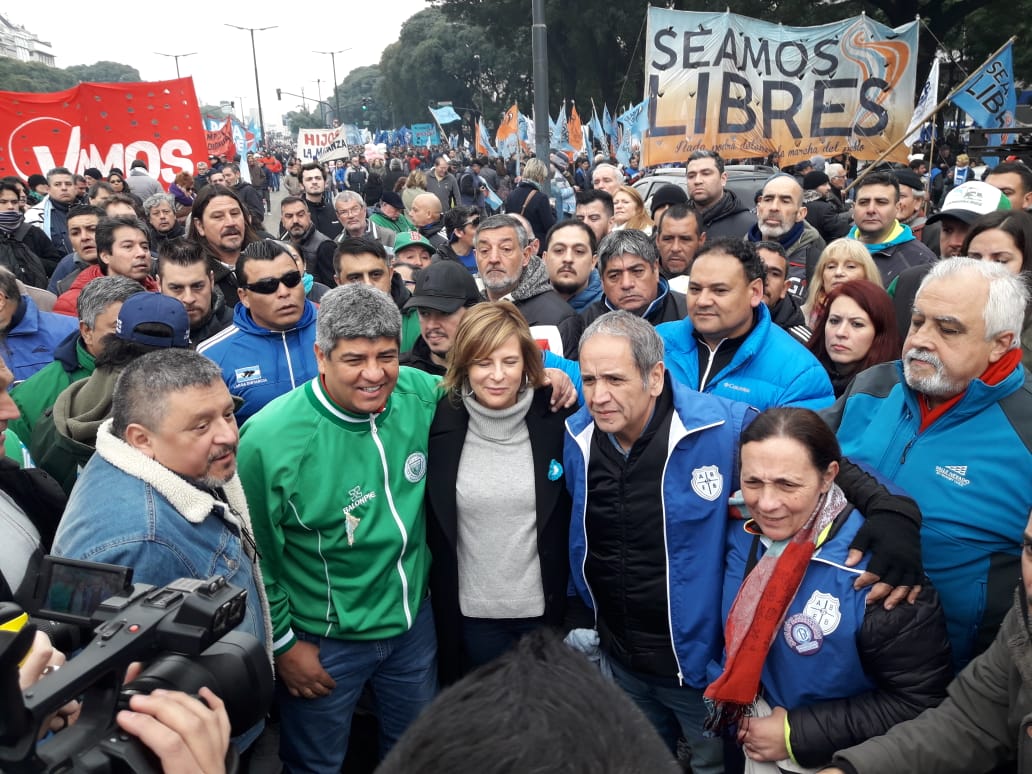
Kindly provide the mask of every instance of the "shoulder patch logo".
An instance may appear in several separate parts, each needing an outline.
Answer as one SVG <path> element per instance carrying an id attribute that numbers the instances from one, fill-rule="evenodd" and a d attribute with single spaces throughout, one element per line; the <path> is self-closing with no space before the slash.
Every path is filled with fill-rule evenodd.
<path id="1" fill-rule="evenodd" d="M 824 636 L 829 636 L 836 630 L 841 621 L 840 601 L 832 595 L 815 590 L 804 607 L 804 613 L 812 619 L 819 627 Z"/>
<path id="2" fill-rule="evenodd" d="M 709 501 L 714 501 L 721 495 L 723 488 L 723 477 L 716 465 L 698 467 L 692 471 L 691 485 L 696 494 Z"/>
<path id="3" fill-rule="evenodd" d="M 427 464 L 425 454 L 421 452 L 412 452 L 405 461 L 404 469 L 404 473 L 407 480 L 411 483 L 417 483 L 425 477 Z"/>
<path id="4" fill-rule="evenodd" d="M 254 365 L 242 367 L 235 369 L 235 378 L 236 386 L 244 386 L 265 381 L 259 365 Z"/>

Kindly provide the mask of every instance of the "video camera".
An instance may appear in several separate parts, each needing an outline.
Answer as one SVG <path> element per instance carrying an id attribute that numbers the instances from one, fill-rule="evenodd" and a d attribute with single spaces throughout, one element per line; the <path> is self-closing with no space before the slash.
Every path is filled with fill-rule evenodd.
<path id="1" fill-rule="evenodd" d="M 131 568 L 46 557 L 34 598 L 33 615 L 92 629 L 92 640 L 70 661 L 23 692 L 19 689 L 18 666 L 30 650 L 36 628 L 32 622 L 15 631 L 0 630 L 0 772 L 161 772 L 157 758 L 136 739 L 122 732 L 114 721 L 118 710 L 127 708 L 130 696 L 160 688 L 193 694 L 206 685 L 225 703 L 234 737 L 251 728 L 263 718 L 272 701 L 273 675 L 265 650 L 254 636 L 232 630 L 245 618 L 247 591 L 228 583 L 222 575 L 203 580 L 181 578 L 163 587 L 131 583 Z M 82 710 L 78 721 L 37 747 L 36 740 L 46 719 L 69 701 L 82 699 Z M 144 671 L 129 684 L 121 685 L 128 665 L 135 661 L 147 662 Z"/>

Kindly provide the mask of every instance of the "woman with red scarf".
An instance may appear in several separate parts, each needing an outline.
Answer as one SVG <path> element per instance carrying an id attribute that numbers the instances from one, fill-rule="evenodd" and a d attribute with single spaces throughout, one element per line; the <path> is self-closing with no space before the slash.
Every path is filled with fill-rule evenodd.
<path id="1" fill-rule="evenodd" d="M 901 604 L 890 610 L 866 602 L 868 590 L 853 589 L 865 562 L 846 567 L 848 547 L 863 519 L 834 482 L 841 454 L 835 435 L 816 414 L 806 409 L 776 408 L 762 413 L 741 435 L 741 488 L 749 518 L 743 525 L 730 527 L 724 591 L 725 629 L 725 661 L 722 674 L 704 692 L 711 705 L 711 727 L 726 732 L 737 726 L 736 738 L 746 754 L 746 772 L 811 771 L 829 762 L 834 752 L 881 733 L 943 700 L 952 671 L 944 616 L 935 590 L 926 584 L 914 604 Z"/>

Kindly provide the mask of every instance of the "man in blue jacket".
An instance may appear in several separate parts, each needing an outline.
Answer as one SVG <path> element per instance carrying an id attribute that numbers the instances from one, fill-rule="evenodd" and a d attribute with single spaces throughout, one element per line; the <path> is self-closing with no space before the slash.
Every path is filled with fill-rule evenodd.
<path id="1" fill-rule="evenodd" d="M 260 240 L 249 245 L 242 251 L 235 268 L 240 302 L 236 306 L 232 325 L 202 343 L 197 351 L 216 362 L 231 393 L 245 401 L 237 412 L 238 421 L 242 423 L 272 400 L 313 378 L 318 372 L 314 354 L 316 311 L 314 304 L 306 299 L 302 273 L 290 253 L 271 240 Z"/>
<path id="2" fill-rule="evenodd" d="M 836 430 L 844 454 L 872 466 L 915 497 L 923 515 L 921 538 L 925 570 L 940 594 L 947 619 L 955 665 L 958 669 L 989 646 L 1009 607 L 1019 571 L 1023 529 L 1032 507 L 1032 381 L 1021 363 L 1020 337 L 1028 295 L 1025 283 L 998 264 L 955 257 L 936 264 L 919 287 L 901 361 L 879 365 L 862 372 L 823 418 Z"/>
<path id="3" fill-rule="evenodd" d="M 705 671 L 711 660 L 719 660 L 721 647 L 720 607 L 728 495 L 738 488 L 735 458 L 740 432 L 756 412 L 744 404 L 695 393 L 670 378 L 663 365 L 663 344 L 650 322 L 628 311 L 616 311 L 596 319 L 583 334 L 580 350 L 585 406 L 568 421 L 563 465 L 573 500 L 570 535 L 571 574 L 579 597 L 594 610 L 601 648 L 618 684 L 633 698 L 673 750 L 680 733 L 690 744 L 692 772 L 711 774 L 724 771 L 721 739 L 703 739 Z"/>
<path id="4" fill-rule="evenodd" d="M 666 347 L 666 367 L 677 381 L 693 389 L 750 404 L 760 410 L 777 406 L 796 406 L 815 410 L 830 406 L 835 398 L 826 370 L 812 354 L 786 331 L 774 324 L 764 301 L 765 265 L 753 245 L 740 239 L 722 238 L 704 244 L 692 261 L 687 299 L 688 319 L 660 324 L 657 329 Z"/>

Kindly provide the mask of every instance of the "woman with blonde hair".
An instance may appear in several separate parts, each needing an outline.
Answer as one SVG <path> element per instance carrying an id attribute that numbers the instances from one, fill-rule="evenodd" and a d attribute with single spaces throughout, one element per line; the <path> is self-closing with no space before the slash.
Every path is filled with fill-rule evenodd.
<path id="1" fill-rule="evenodd" d="M 641 230 L 648 235 L 652 234 L 654 224 L 646 212 L 641 194 L 632 186 L 624 185 L 619 188 L 613 196 L 613 202 L 614 214 L 612 220 L 612 231 L 630 228 Z"/>
<path id="2" fill-rule="evenodd" d="M 548 166 L 539 159 L 531 158 L 524 165 L 521 178 L 505 201 L 504 206 L 505 213 L 523 215 L 530 223 L 535 236 L 543 249 L 548 231 L 556 223 L 556 215 L 547 195 L 540 190 L 549 176 Z"/>
<path id="3" fill-rule="evenodd" d="M 807 296 L 802 309 L 808 325 L 813 328 L 824 309 L 828 293 L 834 288 L 854 279 L 865 279 L 882 286 L 882 281 L 880 272 L 866 247 L 856 239 L 840 238 L 829 243 L 821 254 L 809 283 Z"/>
<path id="4" fill-rule="evenodd" d="M 424 172 L 418 168 L 412 170 L 407 177 L 404 190 L 401 193 L 404 206 L 406 211 L 410 209 L 416 197 L 427 192 L 426 187 L 426 176 Z"/>
<path id="5" fill-rule="evenodd" d="M 568 535 L 571 503 L 563 479 L 562 458 L 565 421 L 572 409 L 553 412 L 541 354 L 522 315 L 510 301 L 479 303 L 466 311 L 456 331 L 429 440 L 427 478 L 427 539 L 433 558 L 430 581 L 438 638 L 438 670 L 443 685 L 457 680 L 463 673 L 500 655 L 526 633 L 541 626 L 559 625 L 564 615 L 568 577 Z"/>

